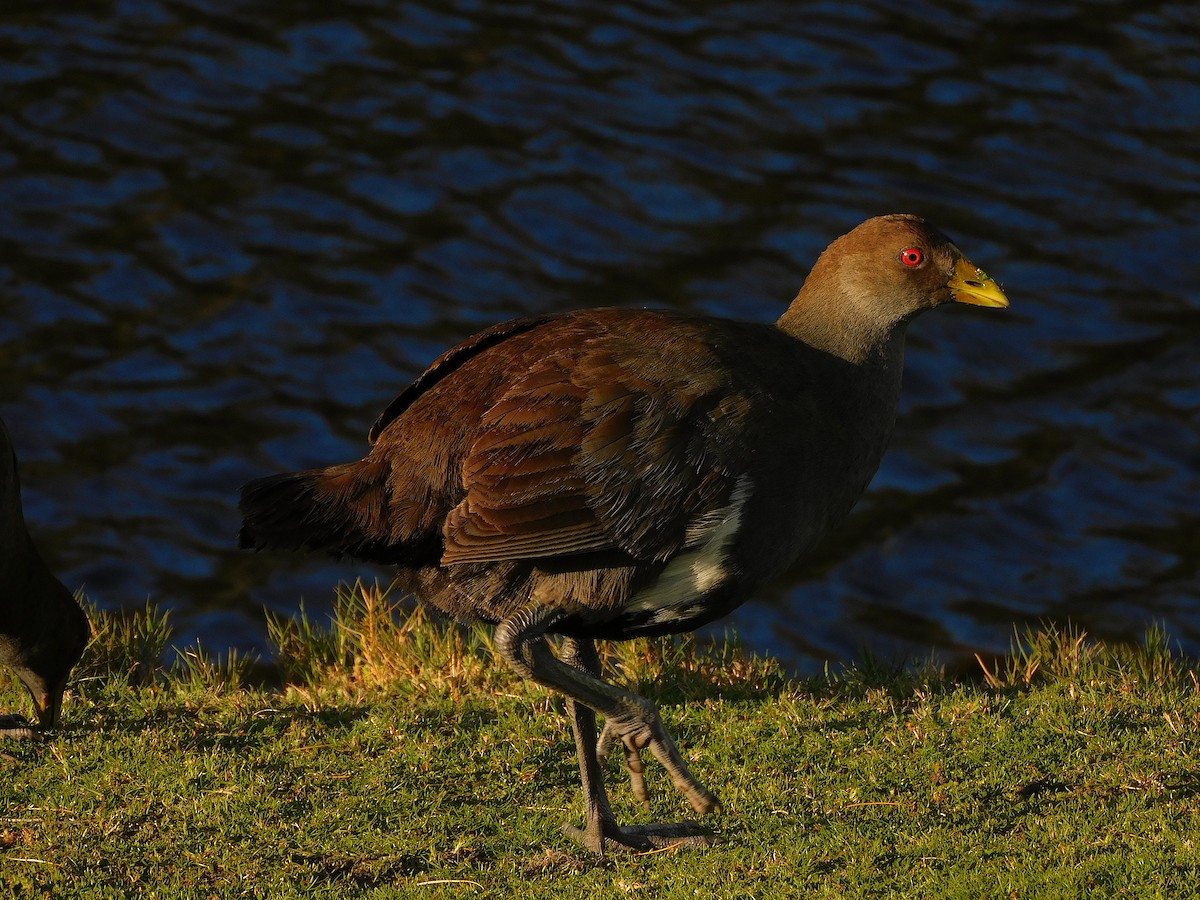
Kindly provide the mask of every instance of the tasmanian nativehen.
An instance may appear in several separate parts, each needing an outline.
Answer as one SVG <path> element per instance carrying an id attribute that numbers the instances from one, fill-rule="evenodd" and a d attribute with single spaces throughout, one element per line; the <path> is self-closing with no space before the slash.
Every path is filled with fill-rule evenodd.
<path id="1" fill-rule="evenodd" d="M 616 823 L 604 786 L 599 762 L 611 747 L 621 747 L 637 798 L 647 802 L 641 753 L 649 748 L 699 815 L 714 810 L 719 801 L 689 770 L 652 702 L 602 681 L 594 640 L 686 632 L 728 613 L 807 552 L 852 508 L 877 469 L 897 412 L 906 325 L 920 312 L 950 301 L 993 307 L 1008 306 L 1003 290 L 940 232 L 915 215 L 890 215 L 869 220 L 834 242 L 818 259 L 799 294 L 774 326 L 662 311 L 610 308 L 525 318 L 491 327 L 443 354 L 384 410 L 370 431 L 371 452 L 358 462 L 255 480 L 242 489 L 242 547 L 328 551 L 397 566 L 397 584 L 451 616 L 495 622 L 497 650 L 518 674 L 566 695 L 587 804 L 585 825 L 565 830 L 594 851 L 710 841 L 693 822 L 628 827 Z M 544 638 L 562 636 L 557 656 Z M 597 738 L 595 713 L 604 716 L 604 732 Z"/>
<path id="2" fill-rule="evenodd" d="M 28 534 L 23 517 L 16 457 L 5 424 L 0 420 L 0 663 L 13 668 L 31 694 L 41 728 L 56 726 L 69 673 L 82 654 L 90 634 L 87 618 L 75 599 L 46 566 Z M 37 734 L 22 717 L 13 715 L 0 716 L 0 737 L 31 738 Z"/>

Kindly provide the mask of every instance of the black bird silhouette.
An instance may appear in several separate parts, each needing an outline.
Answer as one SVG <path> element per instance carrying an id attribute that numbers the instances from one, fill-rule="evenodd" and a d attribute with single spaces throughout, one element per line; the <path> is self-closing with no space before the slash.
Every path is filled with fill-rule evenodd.
<path id="1" fill-rule="evenodd" d="M 46 566 L 28 534 L 23 517 L 16 457 L 5 424 L 0 420 L 0 592 L 0 663 L 12 667 L 30 692 L 42 728 L 56 726 L 69 673 L 82 654 L 90 634 L 87 618 L 75 599 Z M 31 738 L 37 734 L 21 716 L 0 716 L 0 737 Z"/>
<path id="2" fill-rule="evenodd" d="M 693 821 L 622 828 L 611 811 L 598 763 L 611 747 L 621 746 L 637 798 L 647 802 L 641 753 L 648 748 L 699 815 L 714 810 L 719 801 L 689 770 L 652 702 L 602 681 L 594 641 L 689 631 L 731 611 L 807 551 L 852 508 L 878 466 L 898 408 L 905 327 L 917 313 L 952 300 L 984 306 L 1007 306 L 1004 292 L 939 232 L 915 216 L 872 218 L 832 244 L 818 259 L 798 296 L 775 326 L 647 310 L 601 309 L 516 320 L 490 328 L 445 353 L 390 404 L 370 430 L 371 452 L 358 462 L 256 480 L 243 487 L 241 547 L 320 550 L 396 565 L 398 585 L 452 616 L 495 622 L 497 651 L 520 674 L 567 696 L 586 799 L 586 825 L 564 829 L 594 851 L 710 842 Z M 605 717 L 598 752 L 595 712 Z M 544 638 L 562 636 L 558 657 Z"/>

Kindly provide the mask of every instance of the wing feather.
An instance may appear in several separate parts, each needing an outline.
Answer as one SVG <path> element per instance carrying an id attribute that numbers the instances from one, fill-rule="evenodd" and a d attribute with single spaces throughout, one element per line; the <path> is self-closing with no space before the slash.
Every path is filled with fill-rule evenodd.
<path id="1" fill-rule="evenodd" d="M 548 355 L 512 381 L 504 394 L 484 414 L 462 466 L 463 498 L 448 515 L 444 528 L 444 564 L 552 557 L 616 549 L 640 559 L 667 559 L 688 542 L 689 527 L 709 512 L 727 505 L 734 489 L 743 451 L 730 438 L 738 430 L 716 425 L 730 411 L 729 390 L 720 365 L 703 365 L 704 345 L 691 345 L 687 377 L 659 354 L 644 352 L 644 343 L 598 339 L 591 344 Z"/>

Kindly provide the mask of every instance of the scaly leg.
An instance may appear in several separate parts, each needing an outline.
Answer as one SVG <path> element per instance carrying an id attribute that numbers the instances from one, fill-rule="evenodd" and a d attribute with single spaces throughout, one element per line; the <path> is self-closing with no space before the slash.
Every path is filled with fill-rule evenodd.
<path id="1" fill-rule="evenodd" d="M 565 695 L 569 699 L 588 811 L 585 830 L 571 828 L 566 831 L 601 856 L 607 848 L 648 849 L 681 842 L 689 846 L 709 846 L 712 837 L 695 833 L 698 826 L 693 822 L 635 827 L 619 827 L 611 813 L 596 753 L 595 711 L 606 717 L 606 729 L 613 728 L 628 751 L 647 749 L 662 763 L 698 814 L 709 813 L 720 803 L 715 796 L 691 774 L 653 704 L 637 695 L 608 684 L 599 678 L 599 665 L 593 643 L 569 640 L 564 654 L 570 663 L 557 660 L 543 638 L 559 613 L 551 607 L 530 606 L 507 617 L 496 629 L 496 650 L 519 674 Z"/>
<path id="2" fill-rule="evenodd" d="M 571 719 L 585 798 L 585 826 L 583 830 L 571 825 L 563 825 L 563 831 L 588 847 L 603 853 L 605 835 L 618 833 L 620 828 L 611 809 L 603 780 L 603 773 L 596 754 L 597 740 L 595 711 L 568 696 L 566 708 Z M 562 661 L 588 675 L 598 677 L 600 671 L 599 660 L 593 642 L 566 638 L 563 645 Z"/>

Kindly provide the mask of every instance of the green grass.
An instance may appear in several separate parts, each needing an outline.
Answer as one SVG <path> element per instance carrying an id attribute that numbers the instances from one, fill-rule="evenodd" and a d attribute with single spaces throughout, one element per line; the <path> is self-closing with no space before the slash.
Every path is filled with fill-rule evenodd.
<path id="1" fill-rule="evenodd" d="M 47 741 L 0 743 L 0 895 L 27 897 L 655 897 L 923 897 L 1192 896 L 1200 894 L 1200 688 L 1193 670 L 1154 632 L 1142 647 L 1106 647 L 1055 629 L 1024 637 L 1007 660 L 987 662 L 977 683 L 952 682 L 934 668 L 870 667 L 808 683 L 787 679 L 772 660 L 745 658 L 732 640 L 709 648 L 685 641 L 638 642 L 608 648 L 609 662 L 626 682 L 656 699 L 693 770 L 726 804 L 709 823 L 721 840 L 706 853 L 673 849 L 597 862 L 558 833 L 561 822 L 582 820 L 582 806 L 573 748 L 560 700 L 517 680 L 491 661 L 489 634 L 395 611 L 391 597 L 374 590 L 346 590 L 335 623 L 276 619 L 269 623 L 289 686 L 253 686 L 251 662 L 188 649 L 165 668 L 157 661 L 170 645 L 169 620 L 152 609 L 131 618 L 92 611 L 97 636 L 70 690 L 62 728 Z M 685 819 L 689 813 L 655 762 L 647 763 L 655 810 L 649 815 L 636 808 L 614 760 L 609 781 L 619 817 L 628 822 Z M 0 684 L 0 709 L 29 710 L 14 678 Z"/>

